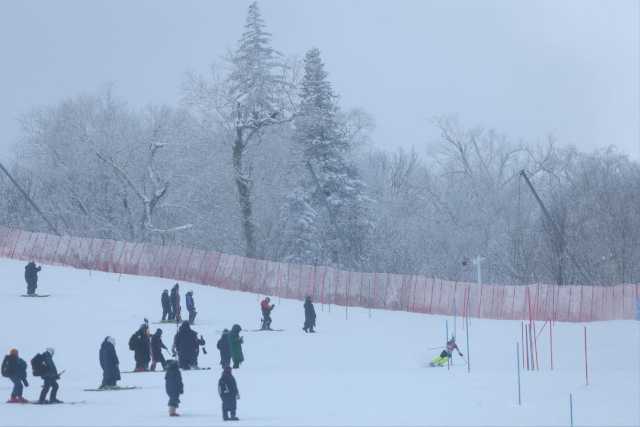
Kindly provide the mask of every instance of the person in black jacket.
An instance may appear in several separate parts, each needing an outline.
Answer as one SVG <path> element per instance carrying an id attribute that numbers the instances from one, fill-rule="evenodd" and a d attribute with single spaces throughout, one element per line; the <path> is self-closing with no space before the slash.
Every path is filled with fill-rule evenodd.
<path id="1" fill-rule="evenodd" d="M 191 329 L 188 321 L 184 321 L 180 327 L 174 338 L 173 348 L 173 352 L 178 354 L 179 367 L 182 369 L 189 369 L 198 368 L 198 362 L 199 346 L 205 345 L 205 342 L 201 335 L 199 338 L 197 332 Z"/>
<path id="2" fill-rule="evenodd" d="M 229 329 L 224 329 L 220 338 L 217 343 L 217 347 L 220 353 L 220 365 L 224 368 L 230 366 L 231 360 L 231 349 L 229 337 Z"/>
<path id="3" fill-rule="evenodd" d="M 169 401 L 168 403 L 170 416 L 180 416 L 176 411 L 180 402 L 179 397 L 184 391 L 181 373 L 177 363 L 174 359 L 167 360 L 165 378 L 165 386 L 166 392 L 169 397 Z"/>
<path id="4" fill-rule="evenodd" d="M 314 333 L 314 329 L 316 322 L 316 313 L 310 295 L 305 298 L 304 306 L 305 320 L 303 328 L 304 331 Z"/>
<path id="5" fill-rule="evenodd" d="M 193 291 L 190 291 L 186 293 L 186 307 L 188 311 L 189 315 L 189 322 L 192 326 L 194 324 L 195 318 L 197 314 L 193 297 Z"/>
<path id="6" fill-rule="evenodd" d="M 43 387 L 38 402 L 39 404 L 54 403 L 64 403 L 56 398 L 59 387 L 57 382 L 60 378 L 60 374 L 58 372 L 55 363 L 53 362 L 54 348 L 47 348 L 43 354 L 42 352 L 43 360 L 39 370 L 44 381 Z M 47 393 L 51 390 L 49 401 L 46 400 Z"/>
<path id="7" fill-rule="evenodd" d="M 151 339 L 151 351 L 152 361 L 150 369 L 151 371 L 155 371 L 158 362 L 162 365 L 163 370 L 166 369 L 166 361 L 162 352 L 163 349 L 167 349 L 162 340 L 162 329 L 158 328 L 154 334 Z"/>
<path id="8" fill-rule="evenodd" d="M 113 337 L 107 336 L 100 346 L 99 357 L 100 365 L 103 371 L 103 379 L 100 388 L 103 389 L 115 388 L 117 383 L 121 378 L 118 359 L 115 348 L 115 340 Z"/>
<path id="9" fill-rule="evenodd" d="M 130 350 L 134 351 L 134 358 L 136 363 L 135 372 L 148 371 L 148 366 L 151 358 L 150 349 L 150 340 L 149 335 L 148 326 L 145 322 L 131 337 L 129 341 L 129 346 Z"/>
<path id="10" fill-rule="evenodd" d="M 170 300 L 172 315 L 170 320 L 174 320 L 178 323 L 181 322 L 181 308 L 180 304 L 179 285 L 177 282 L 171 289 Z"/>
<path id="11" fill-rule="evenodd" d="M 6 403 L 30 403 L 25 399 L 23 397 L 23 385 L 28 387 L 28 382 L 26 378 L 27 374 L 26 372 L 27 366 L 26 362 L 19 357 L 18 349 L 11 349 L 8 355 L 4 359 L 2 363 L 1 373 L 5 377 L 9 378 L 13 382 L 13 387 L 10 398 Z"/>
<path id="12" fill-rule="evenodd" d="M 224 369 L 218 383 L 218 390 L 222 403 L 222 413 L 224 421 L 231 420 L 240 420 L 236 416 L 236 401 L 240 399 L 240 396 L 236 381 L 232 374 L 232 368 L 227 366 Z"/>
<path id="13" fill-rule="evenodd" d="M 25 280 L 27 284 L 27 295 L 34 295 L 37 287 L 38 276 L 38 272 L 41 271 L 41 267 L 36 265 L 32 260 L 25 267 Z"/>
<path id="14" fill-rule="evenodd" d="M 169 295 L 168 290 L 165 289 L 162 293 L 161 298 L 161 303 L 163 312 L 161 321 L 172 320 L 173 320 L 173 317 L 171 307 L 171 303 Z"/>

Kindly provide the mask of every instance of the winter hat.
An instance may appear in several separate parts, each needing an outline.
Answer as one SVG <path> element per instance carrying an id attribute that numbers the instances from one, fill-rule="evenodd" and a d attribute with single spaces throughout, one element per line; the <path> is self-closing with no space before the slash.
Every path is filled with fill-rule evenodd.
<path id="1" fill-rule="evenodd" d="M 55 351 L 55 349 L 51 347 L 47 347 L 49 348 L 46 348 L 46 352 L 47 352 L 52 356 L 54 355 Z"/>
<path id="2" fill-rule="evenodd" d="M 162 329 L 158 328 L 155 333 L 158 335 L 162 335 L 162 331 L 163 333 Z"/>
<path id="3" fill-rule="evenodd" d="M 116 342 L 114 337 L 109 336 L 106 338 L 107 342 L 111 343 L 114 347 Z"/>
<path id="4" fill-rule="evenodd" d="M 12 356 L 18 356 L 18 350 L 14 348 L 12 348 L 11 350 L 10 348 L 9 355 Z"/>

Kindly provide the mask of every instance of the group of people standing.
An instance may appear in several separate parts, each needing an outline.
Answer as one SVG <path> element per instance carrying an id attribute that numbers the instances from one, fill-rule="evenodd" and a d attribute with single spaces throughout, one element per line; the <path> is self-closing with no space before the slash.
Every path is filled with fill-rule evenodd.
<path id="1" fill-rule="evenodd" d="M 179 284 L 177 282 L 172 288 L 170 293 L 166 288 L 162 293 L 161 297 L 162 313 L 162 322 L 169 321 L 169 322 L 174 321 L 179 324 L 182 320 L 181 313 L 181 308 L 179 288 Z M 197 313 L 193 296 L 193 291 L 188 291 L 185 296 L 186 302 L 186 307 L 189 314 L 189 318 L 188 322 L 192 325 L 194 324 Z"/>
<path id="2" fill-rule="evenodd" d="M 180 325 L 174 337 L 171 354 L 172 358 L 165 358 L 163 351 L 170 352 L 162 339 L 163 330 L 159 328 L 151 335 L 147 319 L 128 340 L 129 349 L 134 352 L 135 367 L 134 372 L 155 371 L 158 363 L 165 372 L 165 388 L 169 398 L 169 416 L 178 416 L 179 397 L 185 391 L 180 370 L 198 369 L 198 358 L 201 348 L 206 355 L 205 339 L 190 327 L 194 324 L 197 313 L 192 290 L 186 293 L 186 307 L 190 318 L 186 321 L 182 321 L 179 287 L 177 282 L 171 289 L 161 292 L 162 322 L 176 322 Z M 239 369 L 244 360 L 243 347 L 242 327 L 235 323 L 230 329 L 224 329 L 217 343 L 222 371 L 218 384 L 218 392 L 222 402 L 223 420 L 238 420 L 236 413 L 236 402 L 240 397 L 237 384 L 231 369 Z M 59 373 L 53 361 L 54 348 L 47 348 L 45 352 L 37 354 L 31 361 L 34 376 L 43 378 L 44 384 L 37 403 L 64 403 L 56 398 L 59 387 L 58 382 L 63 372 Z M 27 363 L 19 357 L 18 349 L 12 349 L 2 362 L 2 375 L 10 379 L 14 385 L 8 403 L 29 403 L 23 396 L 23 388 L 29 385 L 27 379 Z M 100 389 L 118 389 L 117 382 L 121 380 L 120 364 L 115 345 L 115 338 L 108 336 L 101 343 L 99 351 L 99 361 L 103 374 Z M 37 287 L 38 273 L 42 269 L 32 261 L 25 268 L 25 279 L 27 283 L 27 294 L 33 296 Z M 310 297 L 306 297 L 304 304 L 305 321 L 302 329 L 313 334 L 316 323 L 316 313 Z M 270 331 L 272 322 L 271 313 L 275 307 L 267 296 L 261 301 L 262 324 L 260 330 Z"/>
<path id="3" fill-rule="evenodd" d="M 55 352 L 53 348 L 47 348 L 45 352 L 36 354 L 31 360 L 31 365 L 33 372 L 33 376 L 43 378 L 43 386 L 38 401 L 33 403 L 44 404 L 64 403 L 56 397 L 59 388 L 58 381 L 63 373 L 58 371 L 53 360 L 53 356 Z M 9 378 L 12 382 L 13 386 L 10 398 L 6 403 L 31 403 L 23 397 L 23 388 L 29 386 L 27 378 L 27 364 L 19 355 L 18 350 L 14 348 L 10 350 L 3 360 L 1 368 L 2 376 Z M 48 399 L 46 397 L 51 392 Z"/>

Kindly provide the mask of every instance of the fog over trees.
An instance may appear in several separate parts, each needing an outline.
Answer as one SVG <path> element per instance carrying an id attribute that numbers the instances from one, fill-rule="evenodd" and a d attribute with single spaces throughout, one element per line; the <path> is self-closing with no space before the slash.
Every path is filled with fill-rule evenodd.
<path id="1" fill-rule="evenodd" d="M 375 119 L 360 109 L 344 111 L 331 84 L 331 63 L 324 64 L 321 50 L 311 45 L 301 61 L 273 47 L 269 30 L 254 2 L 249 11 L 236 48 L 205 75 L 190 75 L 184 80 L 182 104 L 132 109 L 123 96 L 108 88 L 32 111 L 22 119 L 22 136 L 16 146 L 16 160 L 7 168 L 60 232 L 73 235 L 165 244 L 178 244 L 260 258 L 367 271 L 422 274 L 457 280 L 475 281 L 475 268 L 469 259 L 483 256 L 483 281 L 497 283 L 615 284 L 640 282 L 640 166 L 613 148 L 587 154 L 560 144 L 551 137 L 532 143 L 511 140 L 500 132 L 460 122 L 455 116 L 441 116 L 423 124 L 438 129 L 441 138 L 427 150 L 382 151 L 369 144 Z M 45 232 L 48 226 L 4 174 L 0 178 L 0 224 Z M 520 173 L 524 169 L 552 217 L 547 219 Z M 425 141 L 414 141 L 416 147 L 425 147 Z"/>

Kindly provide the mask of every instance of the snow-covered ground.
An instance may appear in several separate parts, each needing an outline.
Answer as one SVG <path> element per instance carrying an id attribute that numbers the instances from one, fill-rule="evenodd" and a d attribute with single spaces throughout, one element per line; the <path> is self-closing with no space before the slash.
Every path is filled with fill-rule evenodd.
<path id="1" fill-rule="evenodd" d="M 451 369 L 425 367 L 438 350 L 427 350 L 444 342 L 446 319 L 453 330 L 453 318 L 351 308 L 346 316 L 345 307 L 315 305 L 318 313 L 318 334 L 304 334 L 302 301 L 276 300 L 273 328 L 285 328 L 285 332 L 244 332 L 246 362 L 235 373 L 241 393 L 238 410 L 241 425 L 569 425 L 569 392 L 574 395 L 574 420 L 576 425 L 640 425 L 640 322 L 622 321 L 588 324 L 590 386 L 585 386 L 582 324 L 556 324 L 554 328 L 554 371 L 549 370 L 548 329 L 538 337 L 540 372 L 522 372 L 522 406 L 517 406 L 515 344 L 520 337 L 520 322 L 470 319 L 471 373 L 457 355 Z M 220 330 L 238 322 L 245 330 L 259 327 L 259 296 L 182 283 L 181 293 L 193 289 L 199 313 L 195 329 L 207 338 L 209 355 L 201 355 L 200 366 L 214 366 L 212 371 L 183 372 L 185 389 L 178 419 L 168 418 L 163 373 L 124 374 L 120 384 L 142 386 L 140 390 L 95 393 L 83 392 L 83 388 L 99 386 L 101 375 L 98 360 L 98 347 L 106 335 L 115 336 L 122 371 L 133 368 L 133 355 L 126 345 L 129 337 L 147 316 L 152 322 L 160 318 L 160 292 L 173 283 L 162 279 L 119 275 L 47 266 L 41 271 L 38 292 L 53 294 L 48 298 L 30 299 L 17 296 L 24 293 L 23 263 L 0 258 L 0 312 L 3 318 L 0 336 L 1 350 L 17 347 L 26 361 L 49 346 L 56 347 L 55 361 L 59 369 L 66 369 L 58 397 L 69 401 L 86 400 L 87 404 L 48 406 L 0 404 L 0 425 L 209 425 L 223 425 L 217 393 L 218 353 L 215 346 Z M 34 399 L 40 391 L 41 380 L 30 376 L 31 387 L 25 390 L 25 398 Z M 456 320 L 457 334 L 463 353 L 467 354 L 461 318 Z M 163 325 L 165 344 L 172 341 L 174 326 Z M 10 382 L 2 377 L 0 392 L 9 397 Z"/>

